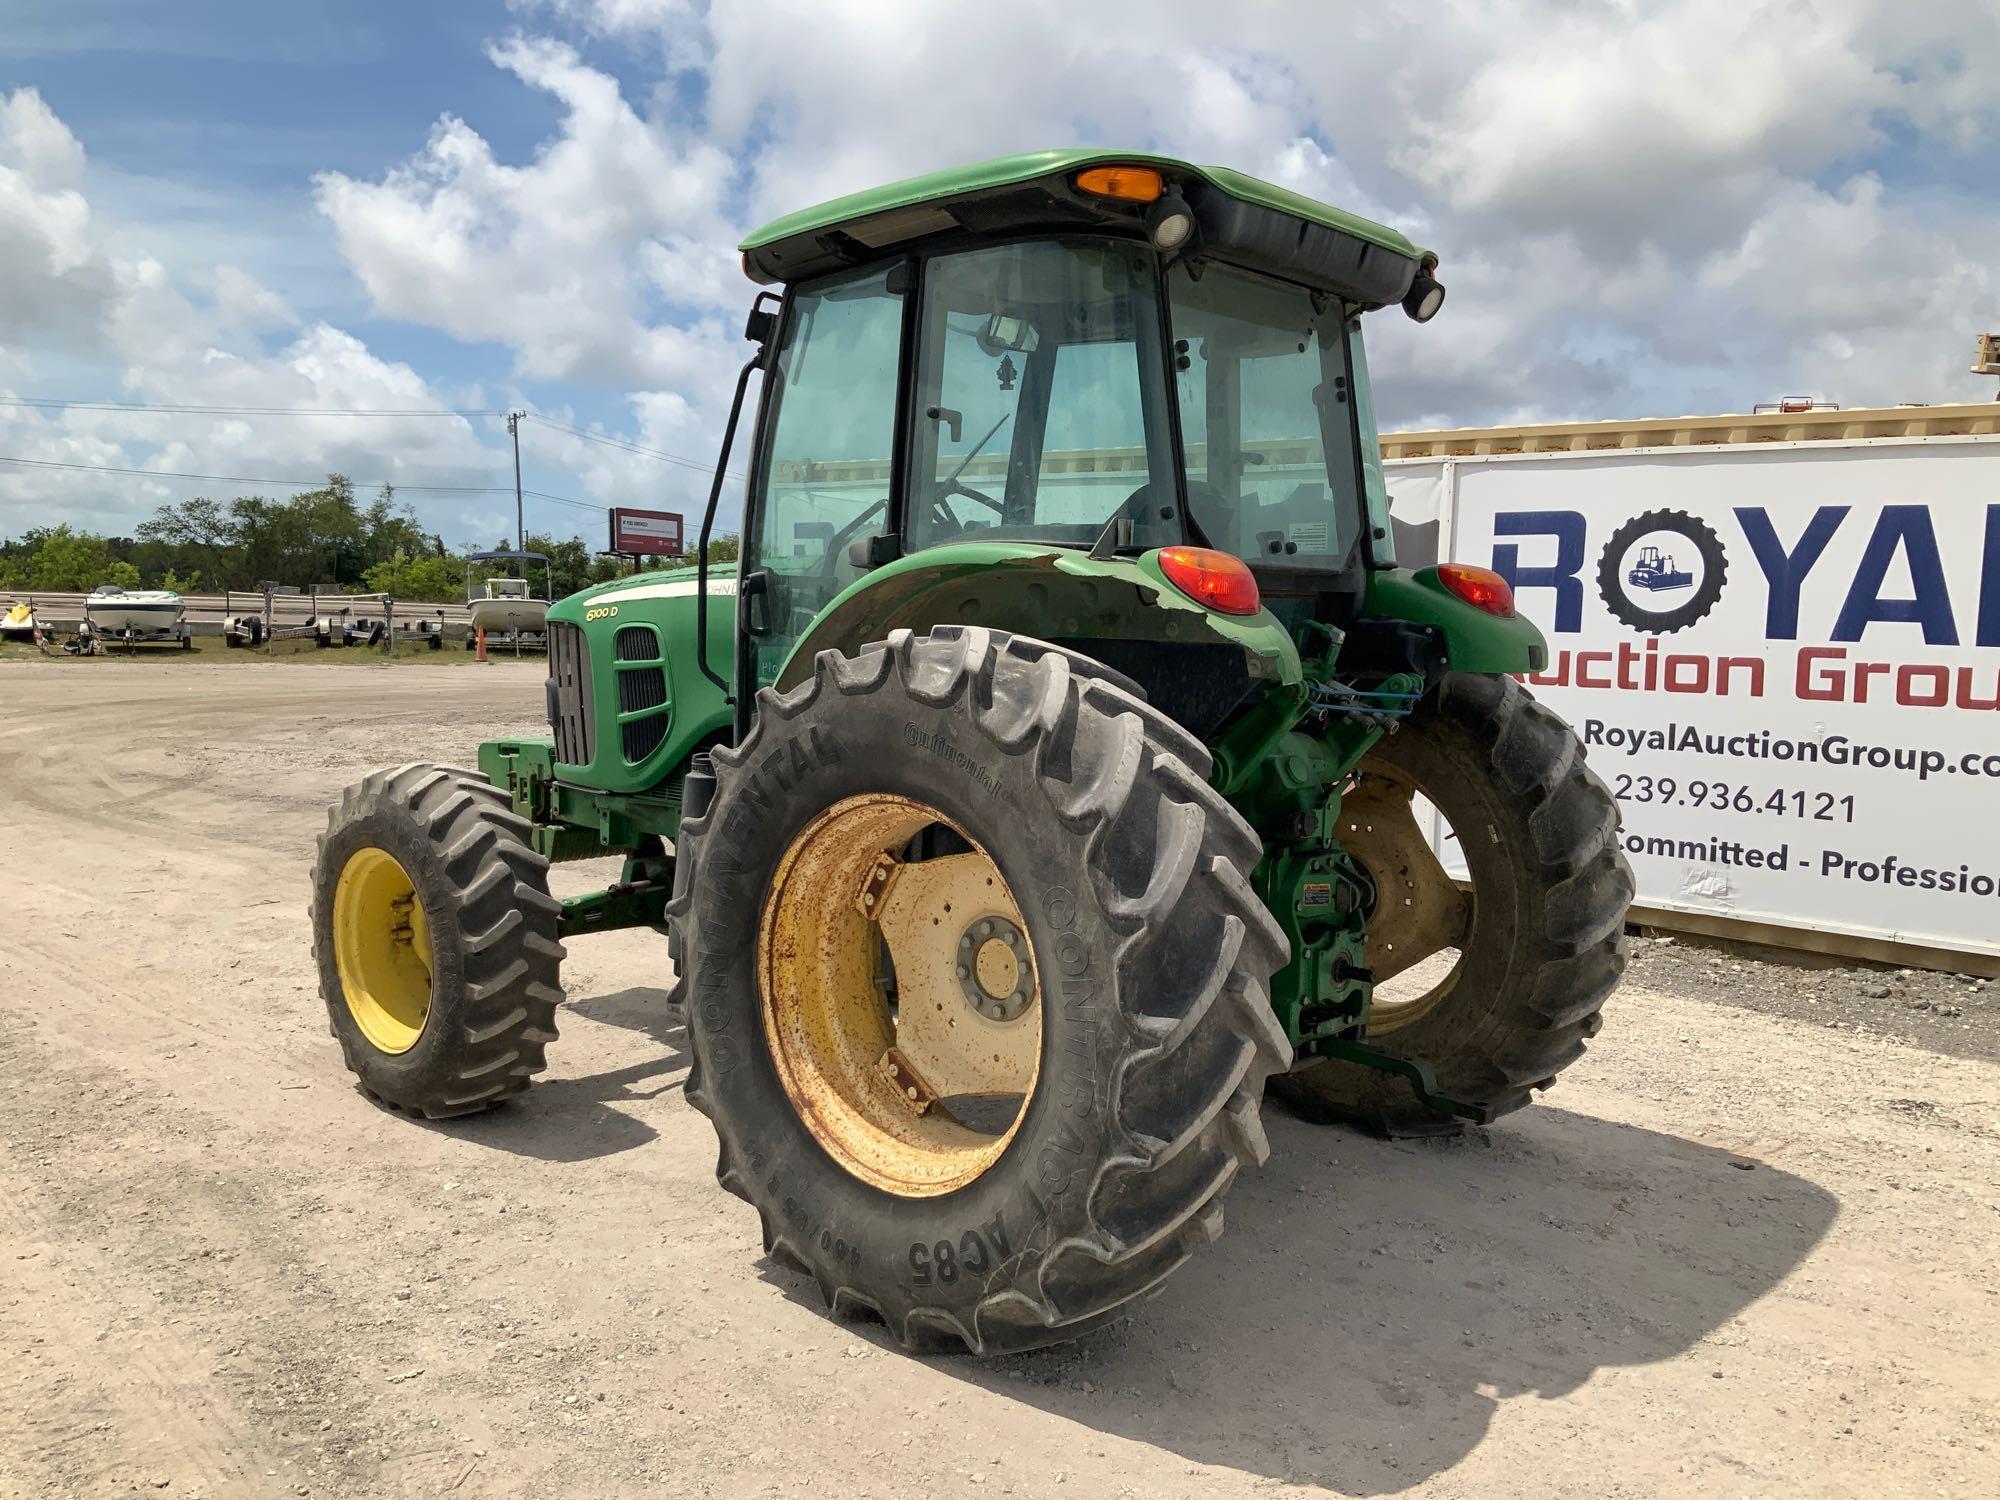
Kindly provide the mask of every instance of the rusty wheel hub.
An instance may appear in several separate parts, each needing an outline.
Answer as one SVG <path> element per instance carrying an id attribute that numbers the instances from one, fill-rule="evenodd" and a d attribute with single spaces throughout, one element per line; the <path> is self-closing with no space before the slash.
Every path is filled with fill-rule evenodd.
<path id="1" fill-rule="evenodd" d="M 1022 916 L 1004 877 L 988 854 L 941 813 L 908 797 L 871 793 L 845 799 L 821 813 L 793 839 L 772 882 L 760 923 L 759 965 L 766 1036 L 788 1098 L 821 1145 L 850 1173 L 886 1191 L 918 1198 L 962 1188 L 997 1160 L 1011 1140 L 1039 1075 L 1042 1030 L 1039 986 Z M 970 851 L 906 859 L 919 834 L 936 825 L 956 833 Z"/>

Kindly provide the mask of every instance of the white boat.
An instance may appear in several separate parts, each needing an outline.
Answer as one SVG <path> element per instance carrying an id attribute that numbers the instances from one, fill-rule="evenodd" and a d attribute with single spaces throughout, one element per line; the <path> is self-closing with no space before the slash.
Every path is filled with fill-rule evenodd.
<path id="1" fill-rule="evenodd" d="M 504 560 L 541 564 L 548 590 L 553 590 L 552 560 L 540 553 L 503 551 L 471 553 L 468 558 L 468 588 L 467 607 L 474 632 L 483 630 L 489 638 L 543 633 L 546 627 L 546 615 L 550 602 L 549 594 L 535 595 L 526 577 L 494 576 L 480 582 L 477 577 L 479 563 Z"/>
<path id="2" fill-rule="evenodd" d="M 472 625 L 492 635 L 510 632 L 538 632 L 544 629 L 549 600 L 532 596 L 527 579 L 496 577 L 486 581 L 484 597 L 475 597 L 467 600 Z"/>
<path id="3" fill-rule="evenodd" d="M 129 631 L 135 634 L 174 630 L 184 616 L 185 606 L 180 594 L 167 590 L 146 590 L 128 591 L 116 585 L 105 584 L 92 591 L 85 601 L 85 617 L 96 632 L 113 636 Z"/>

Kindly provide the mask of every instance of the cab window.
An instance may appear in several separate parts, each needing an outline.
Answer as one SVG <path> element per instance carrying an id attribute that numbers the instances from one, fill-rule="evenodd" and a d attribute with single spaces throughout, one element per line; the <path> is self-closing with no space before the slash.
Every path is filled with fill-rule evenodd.
<path id="1" fill-rule="evenodd" d="M 754 506 L 760 523 L 748 538 L 744 577 L 760 569 L 767 575 L 764 595 L 748 601 L 757 682 L 771 682 L 810 621 L 861 571 L 847 558 L 850 541 L 882 531 L 889 493 L 904 299 L 891 280 L 906 272 L 894 267 L 795 295 L 772 370 L 765 451 L 758 470 L 763 489 Z"/>
<path id="2" fill-rule="evenodd" d="M 1090 545 L 1115 517 L 1131 518 L 1133 547 L 1147 548 L 1179 539 L 1169 423 L 1161 380 L 1160 320 L 1149 254 L 1118 243 L 1042 241 L 937 257 L 926 265 L 907 529 L 911 549 L 964 540 L 1019 539 Z"/>

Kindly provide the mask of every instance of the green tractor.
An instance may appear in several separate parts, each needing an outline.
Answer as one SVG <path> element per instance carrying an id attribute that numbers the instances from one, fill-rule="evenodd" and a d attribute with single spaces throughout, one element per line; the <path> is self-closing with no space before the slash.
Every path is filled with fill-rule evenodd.
<path id="1" fill-rule="evenodd" d="M 1140 154 L 1064 151 L 1017 156 L 888 186 L 776 220 L 742 246 L 758 296 L 700 539 L 704 560 L 747 386 L 760 373 L 736 577 L 647 572 L 577 593 L 549 609 L 548 737 L 483 744 L 476 771 L 417 764 L 379 772 L 346 791 L 318 848 L 315 947 L 334 1035 L 369 1095 L 428 1119 L 482 1109 L 525 1089 L 555 1037 L 564 942 L 597 929 L 663 929 L 692 1051 L 685 1093 L 718 1132 L 720 1183 L 756 1207 L 767 1251 L 810 1274 L 835 1313 L 874 1313 L 905 1346 L 1011 1350 L 1071 1337 L 1117 1316 L 1221 1230 L 1224 1192 L 1268 1150 L 1259 1110 L 1266 1085 L 1303 1114 L 1395 1132 L 1453 1129 L 1519 1108 L 1581 1054 L 1621 973 L 1631 878 L 1616 841 L 1617 809 L 1568 727 L 1516 684 L 1548 651 L 1498 575 L 1476 567 L 1396 567 L 1359 320 L 1393 304 L 1424 322 L 1443 300 L 1433 256 L 1386 228 L 1233 171 Z M 552 861 L 622 856 L 616 884 L 562 901 L 548 891 Z"/>

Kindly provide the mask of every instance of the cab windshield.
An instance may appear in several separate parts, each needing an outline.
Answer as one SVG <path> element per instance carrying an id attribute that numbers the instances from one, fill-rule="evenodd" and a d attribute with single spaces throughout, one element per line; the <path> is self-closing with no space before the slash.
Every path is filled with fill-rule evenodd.
<path id="1" fill-rule="evenodd" d="M 926 265 L 924 316 L 917 358 L 915 457 L 908 530 L 912 550 L 954 540 L 1031 539 L 1091 546 L 1115 515 L 1131 518 L 1130 545 L 1148 549 L 1183 539 L 1174 480 L 1170 417 L 1164 396 L 1162 335 L 1153 258 L 1141 247 L 1111 241 L 1041 242 L 998 246 L 934 259 Z"/>

